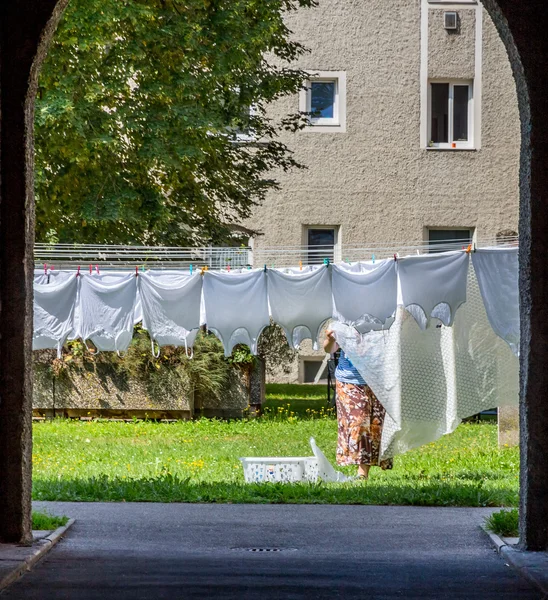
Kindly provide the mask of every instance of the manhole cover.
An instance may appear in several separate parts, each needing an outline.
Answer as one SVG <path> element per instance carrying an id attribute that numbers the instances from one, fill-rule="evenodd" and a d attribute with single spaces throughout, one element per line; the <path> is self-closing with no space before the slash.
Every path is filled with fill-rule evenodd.
<path id="1" fill-rule="evenodd" d="M 251 552 L 256 553 L 271 553 L 282 552 L 295 551 L 297 548 L 291 548 L 269 547 L 238 547 L 236 548 L 232 548 L 232 550 L 239 551 Z"/>

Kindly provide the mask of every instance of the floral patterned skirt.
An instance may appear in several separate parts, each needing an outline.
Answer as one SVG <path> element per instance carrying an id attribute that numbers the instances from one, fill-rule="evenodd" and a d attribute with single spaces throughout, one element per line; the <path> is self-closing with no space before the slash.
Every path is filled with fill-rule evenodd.
<path id="1" fill-rule="evenodd" d="M 336 398 L 338 427 L 337 464 L 342 465 L 362 464 L 379 466 L 383 469 L 391 469 L 393 465 L 392 459 L 379 461 L 380 444 L 385 414 L 385 410 L 368 385 L 358 385 L 336 381 Z"/>

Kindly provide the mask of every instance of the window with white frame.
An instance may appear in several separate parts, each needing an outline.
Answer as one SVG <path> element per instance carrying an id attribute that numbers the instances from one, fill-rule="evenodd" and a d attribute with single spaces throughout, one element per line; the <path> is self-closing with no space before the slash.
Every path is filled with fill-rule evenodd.
<path id="1" fill-rule="evenodd" d="M 428 146 L 432 148 L 457 149 L 474 148 L 473 133 L 473 84 L 469 81 L 430 81 L 429 86 L 429 95 Z"/>
<path id="2" fill-rule="evenodd" d="M 345 131 L 346 123 L 346 72 L 330 72 L 322 71 L 311 74 L 300 96 L 300 111 L 308 114 L 310 127 L 305 130 L 340 132 Z"/>
<path id="3" fill-rule="evenodd" d="M 306 264 L 322 264 L 327 258 L 331 263 L 338 259 L 339 233 L 339 226 L 325 226 L 305 226 L 305 235 L 306 255 L 304 257 Z"/>

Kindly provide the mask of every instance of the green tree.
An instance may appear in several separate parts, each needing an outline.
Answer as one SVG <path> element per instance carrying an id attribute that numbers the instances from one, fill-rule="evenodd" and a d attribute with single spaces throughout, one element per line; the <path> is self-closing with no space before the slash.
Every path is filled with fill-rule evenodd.
<path id="1" fill-rule="evenodd" d="M 300 167 L 287 147 L 276 138 L 281 128 L 298 129 L 304 120 L 297 112 L 276 122 L 267 116 L 265 106 L 281 97 L 299 91 L 306 74 L 290 65 L 305 49 L 293 40 L 283 18 L 286 13 L 315 5 L 315 0 L 71 0 L 41 73 L 35 123 L 36 161 L 37 241 L 52 239 L 62 242 L 131 243 L 173 245 L 219 244 L 228 238 L 230 225 L 247 217 L 254 205 L 261 202 L 267 191 L 277 186 L 271 170 Z M 252 131 L 255 143 L 240 143 L 236 132 Z"/>

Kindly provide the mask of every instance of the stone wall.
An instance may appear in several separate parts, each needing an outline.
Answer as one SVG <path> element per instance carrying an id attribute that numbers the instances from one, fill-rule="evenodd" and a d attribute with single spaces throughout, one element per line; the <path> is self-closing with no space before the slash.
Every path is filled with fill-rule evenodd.
<path id="1" fill-rule="evenodd" d="M 197 416 L 228 418 L 240 418 L 246 414 L 250 406 L 260 406 L 264 399 L 264 369 L 258 366 L 250 373 L 235 366 L 221 398 L 208 397 L 195 393 L 190 382 L 184 373 L 179 370 L 162 369 L 161 373 L 153 373 L 145 380 L 130 377 L 108 364 L 91 364 L 86 367 L 66 369 L 60 376 L 55 376 L 48 360 L 36 360 L 34 366 L 33 413 L 37 416 L 52 417 L 56 416 L 75 417 L 155 418 L 188 419 Z"/>

